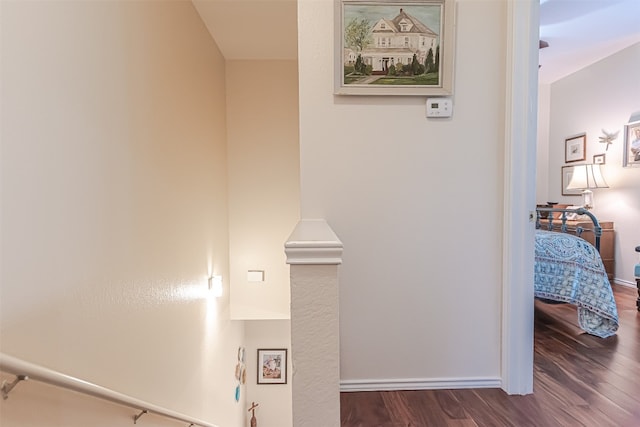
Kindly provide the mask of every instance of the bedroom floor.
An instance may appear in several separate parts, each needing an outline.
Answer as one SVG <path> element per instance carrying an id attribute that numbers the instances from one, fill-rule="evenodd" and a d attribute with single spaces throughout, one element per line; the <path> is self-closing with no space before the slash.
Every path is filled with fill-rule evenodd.
<path id="1" fill-rule="evenodd" d="M 376 427 L 515 426 L 519 427 L 574 426 L 608 426 L 625 427 L 640 426 L 640 315 L 635 304 L 637 293 L 633 288 L 613 285 L 621 325 L 616 335 L 605 340 L 584 333 L 577 325 L 576 309 L 569 305 L 549 305 L 535 301 L 534 368 L 534 394 L 525 396 L 509 396 L 499 389 L 357 392 L 341 393 L 341 427 Z"/>

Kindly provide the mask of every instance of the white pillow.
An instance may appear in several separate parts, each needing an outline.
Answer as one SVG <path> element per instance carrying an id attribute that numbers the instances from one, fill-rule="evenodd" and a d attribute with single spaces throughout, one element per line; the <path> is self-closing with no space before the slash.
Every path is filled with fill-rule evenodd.
<path id="1" fill-rule="evenodd" d="M 567 220 L 579 220 L 588 219 L 590 218 L 586 215 L 579 215 L 576 213 L 567 213 L 566 216 Z M 583 206 L 568 206 L 567 209 L 578 209 L 582 207 Z"/>

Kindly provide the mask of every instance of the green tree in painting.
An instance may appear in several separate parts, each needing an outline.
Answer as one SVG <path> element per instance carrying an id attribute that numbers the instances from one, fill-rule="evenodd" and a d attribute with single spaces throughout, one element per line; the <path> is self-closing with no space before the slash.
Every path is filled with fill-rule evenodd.
<path id="1" fill-rule="evenodd" d="M 428 74 L 434 70 L 434 58 L 433 49 L 429 48 L 426 58 L 425 63 L 425 69 Z"/>
<path id="2" fill-rule="evenodd" d="M 412 75 L 418 75 L 419 73 L 419 62 L 417 59 L 417 58 L 416 54 L 413 54 L 412 62 L 411 65 L 411 69 Z"/>
<path id="3" fill-rule="evenodd" d="M 434 64 L 434 71 L 438 72 L 439 68 L 440 54 L 440 50 L 439 45 L 437 46 L 436 47 L 435 59 Z"/>
<path id="4" fill-rule="evenodd" d="M 391 64 L 389 67 L 388 71 L 388 75 L 392 76 L 396 76 L 397 74 L 396 68 L 395 65 Z"/>
<path id="5" fill-rule="evenodd" d="M 353 18 L 348 24 L 345 29 L 344 36 L 345 46 L 354 51 L 354 53 L 359 54 L 369 45 L 371 41 L 370 37 L 371 31 L 371 26 L 368 20 Z"/>
<path id="6" fill-rule="evenodd" d="M 359 53 L 358 55 L 355 63 L 354 70 L 357 74 L 358 73 L 362 74 L 364 71 L 365 65 L 362 60 L 362 57 Z"/>

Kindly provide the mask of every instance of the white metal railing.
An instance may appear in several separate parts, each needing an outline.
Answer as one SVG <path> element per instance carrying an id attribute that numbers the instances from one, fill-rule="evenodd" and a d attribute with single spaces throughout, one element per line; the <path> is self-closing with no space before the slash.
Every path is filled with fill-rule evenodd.
<path id="1" fill-rule="evenodd" d="M 1 388 L 3 398 L 7 399 L 10 391 L 21 381 L 31 379 L 68 389 L 136 409 L 140 412 L 132 417 L 134 425 L 140 417 L 147 413 L 159 415 L 186 423 L 190 426 L 213 427 L 217 426 L 143 401 L 103 387 L 50 369 L 27 362 L 0 352 L 0 371 L 16 375 L 16 379 L 11 383 L 4 381 Z"/>

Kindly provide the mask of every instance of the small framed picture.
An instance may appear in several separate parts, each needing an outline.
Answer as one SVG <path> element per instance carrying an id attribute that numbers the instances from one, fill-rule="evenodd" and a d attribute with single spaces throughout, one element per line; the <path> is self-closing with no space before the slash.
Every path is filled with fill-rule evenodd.
<path id="1" fill-rule="evenodd" d="M 581 134 L 565 139 L 565 163 L 575 162 L 578 161 L 582 161 L 586 159 L 586 134 Z"/>
<path id="2" fill-rule="evenodd" d="M 257 354 L 258 358 L 257 367 L 257 384 L 287 384 L 287 349 L 258 349 Z"/>
<path id="3" fill-rule="evenodd" d="M 602 165 L 606 163 L 605 158 L 605 153 L 601 153 L 603 154 L 598 154 L 593 156 L 593 163 L 596 164 Z"/>
<path id="4" fill-rule="evenodd" d="M 635 121 L 625 125 L 623 163 L 623 167 L 640 166 L 640 121 Z"/>
<path id="5" fill-rule="evenodd" d="M 573 175 L 573 171 L 574 167 L 572 166 L 562 166 L 561 170 L 562 172 L 561 182 L 562 186 L 562 196 L 579 196 L 583 193 L 581 189 L 569 189 L 567 188 L 570 182 Z"/>

